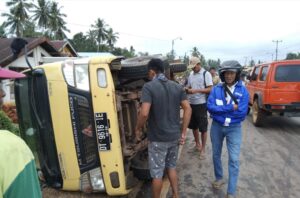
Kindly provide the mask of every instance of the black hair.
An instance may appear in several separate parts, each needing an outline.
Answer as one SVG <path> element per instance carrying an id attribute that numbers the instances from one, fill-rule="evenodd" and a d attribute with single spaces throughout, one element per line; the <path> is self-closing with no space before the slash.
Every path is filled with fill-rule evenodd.
<path id="1" fill-rule="evenodd" d="M 157 58 L 154 58 L 150 60 L 148 64 L 148 70 L 154 70 L 156 74 L 157 73 L 163 73 L 164 71 L 164 64 L 162 60 Z"/>
<path id="2" fill-rule="evenodd" d="M 209 71 L 213 70 L 217 70 L 216 69 L 215 67 L 210 67 Z"/>

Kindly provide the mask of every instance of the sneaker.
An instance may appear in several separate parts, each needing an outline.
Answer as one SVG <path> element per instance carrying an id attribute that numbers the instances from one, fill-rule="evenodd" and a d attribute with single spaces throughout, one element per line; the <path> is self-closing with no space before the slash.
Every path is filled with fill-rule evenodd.
<path id="1" fill-rule="evenodd" d="M 222 179 L 218 180 L 216 180 L 213 182 L 212 183 L 213 188 L 217 189 L 221 189 L 222 185 L 226 184 L 224 183 L 226 182 Z"/>

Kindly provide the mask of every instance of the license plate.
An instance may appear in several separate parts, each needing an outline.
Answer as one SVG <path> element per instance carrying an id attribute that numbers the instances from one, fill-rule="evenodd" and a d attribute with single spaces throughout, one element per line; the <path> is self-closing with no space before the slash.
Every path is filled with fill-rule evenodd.
<path id="1" fill-rule="evenodd" d="M 95 113 L 95 117 L 96 129 L 98 141 L 98 150 L 101 151 L 107 151 L 111 149 L 110 146 L 111 141 L 110 140 L 109 127 L 109 123 L 107 117 L 107 113 Z"/>

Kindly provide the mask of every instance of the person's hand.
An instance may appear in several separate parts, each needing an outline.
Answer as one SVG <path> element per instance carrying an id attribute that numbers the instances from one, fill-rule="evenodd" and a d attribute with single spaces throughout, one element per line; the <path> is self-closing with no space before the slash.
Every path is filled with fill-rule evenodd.
<path id="1" fill-rule="evenodd" d="M 184 133 L 182 133 L 181 136 L 179 143 L 181 145 L 183 145 L 185 142 L 186 138 L 186 134 Z"/>
<path id="2" fill-rule="evenodd" d="M 186 91 L 188 94 L 194 94 L 194 93 L 193 89 L 191 89 L 187 88 Z"/>
<path id="3" fill-rule="evenodd" d="M 141 136 L 142 132 L 141 134 L 141 129 L 137 129 L 136 127 L 135 132 L 135 140 L 138 144 L 141 140 Z"/>
<path id="4" fill-rule="evenodd" d="M 238 109 L 238 105 L 236 104 L 234 104 L 234 110 L 237 110 Z"/>

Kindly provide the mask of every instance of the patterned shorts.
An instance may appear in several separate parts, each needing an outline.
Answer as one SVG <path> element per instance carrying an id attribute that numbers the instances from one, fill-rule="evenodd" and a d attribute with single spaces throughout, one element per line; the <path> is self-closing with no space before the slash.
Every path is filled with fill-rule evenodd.
<path id="1" fill-rule="evenodd" d="M 148 152 L 150 173 L 152 178 L 161 178 L 163 177 L 164 169 L 167 168 L 175 168 L 178 156 L 179 143 L 177 139 L 176 141 L 168 142 L 150 142 L 148 145 Z"/>

